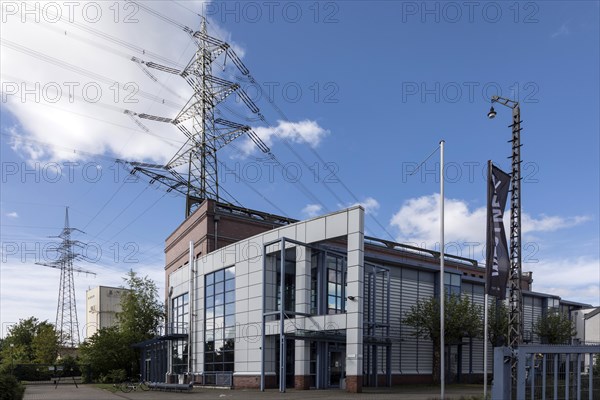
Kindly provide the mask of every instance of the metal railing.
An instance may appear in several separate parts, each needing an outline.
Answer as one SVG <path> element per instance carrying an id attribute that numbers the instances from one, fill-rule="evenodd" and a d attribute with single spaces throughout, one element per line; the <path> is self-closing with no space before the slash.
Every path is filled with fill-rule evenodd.
<path id="1" fill-rule="evenodd" d="M 516 399 L 568 399 L 600 399 L 600 372 L 595 366 L 596 359 L 600 356 L 600 345 L 522 345 L 516 350 L 517 364 L 517 376 Z"/>

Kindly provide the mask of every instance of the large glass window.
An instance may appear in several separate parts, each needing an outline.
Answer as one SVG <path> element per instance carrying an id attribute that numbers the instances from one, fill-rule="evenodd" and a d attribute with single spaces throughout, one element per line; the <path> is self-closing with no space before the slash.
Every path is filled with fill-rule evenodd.
<path id="1" fill-rule="evenodd" d="M 346 297 L 347 273 L 346 258 L 340 255 L 327 252 L 317 252 L 312 254 L 311 263 L 312 263 L 311 274 L 310 294 L 311 314 L 331 314 L 344 313 L 346 309 Z"/>
<path id="2" fill-rule="evenodd" d="M 347 279 L 346 274 L 346 264 L 344 258 L 330 255 L 328 255 L 326 263 L 327 267 L 327 314 L 334 314 L 345 312 L 346 306 L 346 283 Z"/>
<path id="3" fill-rule="evenodd" d="M 189 297 L 188 293 L 172 298 L 171 311 L 171 333 L 178 334 L 183 334 L 187 333 L 187 326 L 189 315 Z"/>
<path id="4" fill-rule="evenodd" d="M 170 333 L 175 334 L 186 334 L 189 315 L 189 297 L 188 293 L 172 298 L 171 305 L 171 316 Z M 187 346 L 188 344 L 187 339 L 172 340 L 172 360 L 173 372 L 177 374 L 187 372 L 188 354 Z"/>
<path id="5" fill-rule="evenodd" d="M 455 295 L 460 295 L 461 291 L 461 275 L 444 272 L 444 288 L 446 296 Z"/>
<path id="6" fill-rule="evenodd" d="M 205 275 L 205 354 L 204 367 L 206 372 L 219 372 L 228 371 L 233 372 L 234 368 L 235 317 L 235 267 L 231 267 Z"/>

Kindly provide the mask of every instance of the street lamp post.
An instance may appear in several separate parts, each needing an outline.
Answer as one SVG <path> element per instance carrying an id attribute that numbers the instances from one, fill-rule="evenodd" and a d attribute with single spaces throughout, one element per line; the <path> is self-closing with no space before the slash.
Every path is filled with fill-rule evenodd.
<path id="1" fill-rule="evenodd" d="M 493 119 L 497 115 L 492 104 L 497 103 L 512 109 L 512 124 L 508 126 L 512 128 L 512 152 L 511 159 L 512 163 L 511 182 L 510 227 L 510 254 L 509 291 L 510 305 L 509 332 L 508 342 L 511 349 L 518 347 L 522 343 L 523 335 L 523 309 L 521 285 L 522 270 L 521 265 L 521 154 L 520 134 L 521 130 L 520 107 L 518 102 L 498 96 L 492 96 L 491 101 L 492 105 L 488 114 L 488 118 Z"/>

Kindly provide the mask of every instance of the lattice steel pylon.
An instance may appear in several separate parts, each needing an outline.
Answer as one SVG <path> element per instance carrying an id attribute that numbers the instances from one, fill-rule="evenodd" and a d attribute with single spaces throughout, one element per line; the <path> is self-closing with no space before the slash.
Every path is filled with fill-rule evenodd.
<path id="1" fill-rule="evenodd" d="M 173 118 L 169 118 L 126 111 L 131 117 L 169 123 L 175 125 L 186 137 L 186 142 L 166 165 L 161 165 L 136 162 L 125 162 L 131 169 L 131 174 L 139 172 L 149 177 L 151 183 L 156 181 L 168 186 L 167 191 L 175 190 L 186 196 L 186 217 L 190 215 L 193 208 L 206 199 L 221 201 L 219 189 L 217 151 L 243 134 L 248 135 L 263 153 L 269 153 L 270 149 L 248 126 L 220 118 L 215 118 L 215 113 L 219 112 L 217 107 L 234 92 L 253 114 L 264 120 L 258 107 L 238 84 L 213 75 L 212 68 L 218 58 L 224 54 L 223 68 L 228 57 L 242 75 L 249 76 L 249 71 L 227 43 L 208 35 L 206 18 L 202 17 L 201 29 L 196 32 L 186 31 L 198 45 L 195 54 L 185 68 L 181 70 L 136 58 L 132 60 L 139 65 L 180 76 L 185 79 L 194 92 L 182 110 Z M 187 171 L 181 169 L 187 165 Z"/>
<path id="2" fill-rule="evenodd" d="M 510 215 L 510 257 L 509 290 L 510 310 L 508 340 L 509 347 L 514 348 L 518 347 L 523 341 L 523 307 L 521 283 L 522 275 L 521 250 L 521 144 L 520 136 L 521 132 L 521 124 L 520 107 L 517 101 L 512 100 L 498 96 L 493 96 L 491 100 L 493 104 L 498 103 L 512 109 L 512 124 L 510 125 L 512 132 L 510 143 L 512 143 L 511 164 L 511 192 Z"/>
<path id="3" fill-rule="evenodd" d="M 510 301 L 511 305 L 510 316 L 510 329 L 509 336 L 511 349 L 517 347 L 523 342 L 523 304 L 521 284 L 522 275 L 521 226 L 521 149 L 520 134 L 521 130 L 520 109 L 518 102 L 514 102 L 512 108 L 512 150 L 511 161 L 512 165 L 511 182 L 510 249 L 511 268 L 510 275 Z"/>
<path id="4" fill-rule="evenodd" d="M 80 245 L 80 242 L 71 239 L 71 233 L 75 231 L 82 232 L 75 228 L 69 227 L 69 220 L 68 207 L 66 207 L 64 228 L 59 235 L 54 237 L 62 239 L 62 241 L 56 249 L 58 255 L 57 260 L 50 263 L 36 263 L 36 264 L 58 269 L 60 269 L 60 275 L 59 292 L 55 328 L 59 336 L 59 342 L 62 348 L 77 348 L 80 342 L 79 327 L 77 313 L 75 289 L 73 272 L 78 272 L 95 275 L 95 273 L 74 267 L 73 262 L 80 256 L 74 252 L 74 247 Z"/>

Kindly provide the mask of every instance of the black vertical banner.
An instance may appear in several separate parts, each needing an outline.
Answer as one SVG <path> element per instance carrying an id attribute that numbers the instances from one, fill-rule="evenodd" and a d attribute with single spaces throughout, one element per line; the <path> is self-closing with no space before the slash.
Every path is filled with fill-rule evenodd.
<path id="1" fill-rule="evenodd" d="M 505 299 L 510 266 L 510 262 L 507 242 L 503 220 L 504 212 L 508 195 L 511 177 L 500 169 L 492 165 L 491 160 L 488 164 L 488 187 L 487 194 L 488 198 L 487 213 L 486 258 L 486 275 L 487 293 L 500 299 Z"/>

